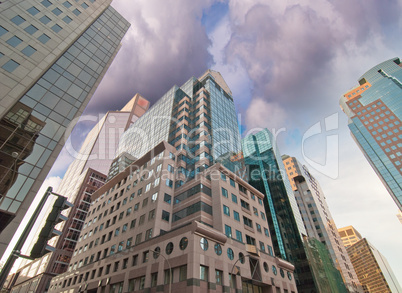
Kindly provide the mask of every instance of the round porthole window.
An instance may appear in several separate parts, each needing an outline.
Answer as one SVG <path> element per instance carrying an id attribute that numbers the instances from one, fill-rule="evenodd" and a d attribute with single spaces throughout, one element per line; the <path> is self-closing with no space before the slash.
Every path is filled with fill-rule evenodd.
<path id="1" fill-rule="evenodd" d="M 188 239 L 187 237 L 183 237 L 180 241 L 179 246 L 181 250 L 185 250 L 188 244 Z"/>
<path id="2" fill-rule="evenodd" d="M 244 264 L 245 262 L 245 258 L 244 254 L 240 252 L 239 255 L 239 259 L 240 263 Z"/>
<path id="3" fill-rule="evenodd" d="M 208 250 L 208 240 L 206 238 L 202 237 L 200 240 L 200 245 L 203 250 L 206 251 Z"/>
<path id="4" fill-rule="evenodd" d="M 158 258 L 160 254 L 160 250 L 161 250 L 159 246 L 155 248 L 153 254 L 154 259 L 157 259 Z"/>
<path id="5" fill-rule="evenodd" d="M 169 255 L 172 253 L 174 246 L 172 242 L 169 242 L 166 247 L 166 254 Z"/>
<path id="6" fill-rule="evenodd" d="M 263 265 L 265 272 L 268 272 L 269 271 L 269 267 L 267 263 L 265 262 L 264 261 Z"/>
<path id="7" fill-rule="evenodd" d="M 215 252 L 217 255 L 221 255 L 222 253 L 222 248 L 220 244 L 218 243 L 216 243 L 214 247 Z"/>
<path id="8" fill-rule="evenodd" d="M 230 248 L 227 249 L 227 254 L 229 259 L 232 260 L 234 259 L 234 253 L 232 249 Z"/>
<path id="9" fill-rule="evenodd" d="M 283 279 L 285 275 L 284 273 L 284 270 L 282 269 L 280 269 L 280 274 Z"/>
<path id="10" fill-rule="evenodd" d="M 287 272 L 288 279 L 291 280 L 292 280 L 292 274 L 289 272 Z"/>
<path id="11" fill-rule="evenodd" d="M 276 274 L 277 276 L 277 270 L 275 266 L 276 265 L 272 265 L 272 270 L 275 276 Z"/>

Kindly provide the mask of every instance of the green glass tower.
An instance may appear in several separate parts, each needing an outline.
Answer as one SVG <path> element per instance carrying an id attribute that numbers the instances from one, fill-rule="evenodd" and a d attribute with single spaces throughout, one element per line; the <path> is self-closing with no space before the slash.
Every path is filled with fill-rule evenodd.
<path id="1" fill-rule="evenodd" d="M 264 202 L 267 218 L 274 247 L 275 254 L 295 265 L 295 276 L 298 292 L 348 292 L 342 281 L 341 276 L 332 263 L 328 250 L 319 248 L 313 239 L 308 238 L 297 203 L 277 146 L 274 137 L 268 130 L 265 129 L 257 133 L 246 136 L 242 141 L 243 154 L 248 176 L 249 183 L 265 195 Z M 325 279 L 335 280 L 339 286 L 332 287 L 330 282 L 323 284 Z M 319 250 L 319 254 L 314 252 Z"/>

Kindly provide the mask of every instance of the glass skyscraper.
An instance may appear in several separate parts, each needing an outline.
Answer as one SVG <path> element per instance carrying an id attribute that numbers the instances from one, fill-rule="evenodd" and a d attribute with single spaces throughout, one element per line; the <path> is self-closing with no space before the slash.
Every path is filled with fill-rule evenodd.
<path id="1" fill-rule="evenodd" d="M 347 292 L 339 272 L 334 266 L 326 247 L 318 240 L 314 238 L 309 238 L 304 225 L 291 184 L 286 175 L 286 171 L 280 153 L 273 135 L 266 128 L 257 133 L 246 136 L 242 141 L 243 154 L 247 172 L 248 182 L 265 195 L 264 204 L 275 254 L 295 265 L 295 278 L 298 292 Z"/>
<path id="2" fill-rule="evenodd" d="M 349 119 L 348 125 L 350 129 L 352 136 L 375 171 L 382 181 L 400 210 L 402 210 L 402 126 L 401 122 L 402 114 L 402 66 L 399 58 L 393 58 L 378 65 L 366 72 L 363 76 L 359 78 L 359 85 L 354 88 L 343 95 L 340 100 L 341 107 Z"/>
<path id="3" fill-rule="evenodd" d="M 235 108 L 231 92 L 220 73 L 209 69 L 204 75 L 197 79 L 193 77 L 180 87 L 174 86 L 164 95 L 139 119 L 122 135 L 118 149 L 117 156 L 129 153 L 134 159 L 142 156 L 163 140 L 168 142 L 178 150 L 185 149 L 188 166 L 188 176 L 192 177 L 202 169 L 212 165 L 214 161 L 219 161 L 233 171 L 240 166 L 240 163 L 230 162 L 230 157 L 241 151 L 240 139 Z"/>
<path id="4" fill-rule="evenodd" d="M 48 0 L 38 1 L 9 0 L 1 2 L 0 23 L 0 126 L 1 140 L 0 153 L 1 157 L 0 176 L 0 256 L 2 255 L 42 183 L 63 146 L 62 137 L 70 122 L 81 114 L 120 48 L 120 43 L 129 26 L 128 22 L 110 6 L 111 0 L 59 1 Z"/>

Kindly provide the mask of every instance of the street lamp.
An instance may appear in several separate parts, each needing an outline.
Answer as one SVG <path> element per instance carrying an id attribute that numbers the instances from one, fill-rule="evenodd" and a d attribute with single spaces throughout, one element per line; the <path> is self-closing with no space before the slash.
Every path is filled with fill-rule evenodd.
<path id="1" fill-rule="evenodd" d="M 230 290 L 229 290 L 230 292 L 232 288 L 232 284 L 233 280 L 232 281 L 233 276 L 233 272 L 234 268 L 238 261 L 242 260 L 246 257 L 250 257 L 250 255 L 246 254 L 248 255 L 244 255 L 243 257 L 240 258 L 240 256 L 233 265 L 231 270 L 230 277 L 231 278 L 230 281 Z"/>
<path id="2" fill-rule="evenodd" d="M 151 249 L 148 250 L 150 251 L 157 254 L 161 256 L 165 259 L 168 264 L 169 268 L 169 293 L 171 293 L 171 289 L 172 277 L 172 271 L 170 263 L 166 257 L 162 254 L 161 253 L 160 251 L 155 251 Z"/>

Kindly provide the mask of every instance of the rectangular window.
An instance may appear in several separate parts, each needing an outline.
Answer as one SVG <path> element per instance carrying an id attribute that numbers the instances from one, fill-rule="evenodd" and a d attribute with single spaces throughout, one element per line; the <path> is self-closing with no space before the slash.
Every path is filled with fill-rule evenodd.
<path id="1" fill-rule="evenodd" d="M 243 221 L 245 225 L 251 228 L 253 228 L 252 220 L 244 216 L 243 217 Z"/>
<path id="2" fill-rule="evenodd" d="M 14 36 L 12 37 L 6 41 L 6 43 L 13 47 L 17 47 L 19 44 L 23 42 L 24 41 L 16 36 Z"/>
<path id="3" fill-rule="evenodd" d="M 148 221 L 154 219 L 155 217 L 155 209 L 154 209 L 149 212 Z"/>
<path id="4" fill-rule="evenodd" d="M 234 217 L 235 220 L 240 221 L 240 217 L 238 212 L 237 211 L 233 211 Z"/>
<path id="5" fill-rule="evenodd" d="M 230 179 L 230 185 L 233 187 L 235 187 L 235 182 L 231 177 Z"/>
<path id="6" fill-rule="evenodd" d="M 169 284 L 173 283 L 173 269 L 172 271 L 168 269 L 164 271 L 164 284 L 168 284 L 171 283 Z M 170 275 L 170 272 L 172 272 L 172 275 Z"/>
<path id="7" fill-rule="evenodd" d="M 228 193 L 226 189 L 222 187 L 221 189 L 222 193 L 222 197 L 223 196 L 227 198 L 228 198 Z"/>
<path id="8" fill-rule="evenodd" d="M 225 233 L 227 237 L 231 238 L 232 236 L 232 228 L 230 226 L 226 225 L 225 226 Z"/>
<path id="9" fill-rule="evenodd" d="M 267 228 L 264 228 L 264 233 L 268 238 L 269 236 L 269 232 Z"/>
<path id="10" fill-rule="evenodd" d="M 145 241 L 151 238 L 152 238 L 152 230 L 154 229 L 150 228 L 152 229 L 148 229 L 146 232 L 145 237 Z"/>
<path id="11" fill-rule="evenodd" d="M 54 25 L 50 28 L 55 32 L 57 33 L 61 31 L 62 29 L 62 27 L 57 24 Z"/>
<path id="12" fill-rule="evenodd" d="M 171 196 L 169 194 L 165 193 L 164 196 L 164 201 L 169 204 L 171 204 Z"/>
<path id="13" fill-rule="evenodd" d="M 229 207 L 228 207 L 225 205 L 223 205 L 223 211 L 225 215 L 230 216 L 230 211 Z"/>
<path id="14" fill-rule="evenodd" d="M 157 279 L 158 273 L 156 272 L 154 273 L 152 273 L 151 276 L 151 287 L 156 287 L 157 285 Z"/>
<path id="15" fill-rule="evenodd" d="M 29 57 L 38 50 L 36 50 L 36 49 L 28 45 L 28 46 L 24 48 L 21 52 L 28 57 Z"/>
<path id="16" fill-rule="evenodd" d="M 254 207 L 253 206 L 253 211 L 254 215 L 258 216 L 258 210 Z"/>
<path id="17" fill-rule="evenodd" d="M 187 265 L 182 265 L 184 266 L 180 266 L 179 269 L 179 281 L 183 281 L 187 280 Z"/>
<path id="18" fill-rule="evenodd" d="M 42 16 L 39 20 L 44 24 L 48 24 L 51 20 L 48 16 L 44 15 L 45 16 Z"/>
<path id="19" fill-rule="evenodd" d="M 207 281 L 208 283 L 208 267 L 206 266 L 200 265 L 200 279 L 204 281 Z"/>
<path id="20" fill-rule="evenodd" d="M 26 32 L 31 35 L 33 35 L 37 30 L 38 32 L 38 28 L 34 27 L 36 26 L 31 25 L 27 26 L 24 30 Z"/>
<path id="21" fill-rule="evenodd" d="M 27 9 L 27 10 L 31 15 L 35 15 L 40 12 L 36 7 L 32 6 L 31 8 Z"/>
<path id="22" fill-rule="evenodd" d="M 24 22 L 25 22 L 25 19 L 23 18 L 19 15 L 16 16 L 11 19 L 11 20 L 14 24 L 19 25 Z"/>
<path id="23" fill-rule="evenodd" d="M 17 68 L 20 64 L 15 61 L 11 59 L 2 66 L 3 69 L 11 73 L 12 72 Z"/>
<path id="24" fill-rule="evenodd" d="M 237 204 L 238 203 L 237 196 L 236 195 L 232 193 L 231 195 L 232 197 L 232 202 L 236 203 Z"/>
<path id="25" fill-rule="evenodd" d="M 170 213 L 164 210 L 162 210 L 162 220 L 164 220 L 168 222 L 170 221 Z"/>
<path id="26" fill-rule="evenodd" d="M 44 44 L 48 42 L 50 39 L 50 37 L 45 34 L 43 34 L 37 38 L 40 42 Z"/>
<path id="27" fill-rule="evenodd" d="M 73 20 L 68 16 L 65 16 L 63 19 L 64 22 L 68 24 Z"/>
<path id="28" fill-rule="evenodd" d="M 223 173 L 221 173 L 221 179 L 224 181 L 226 181 L 226 175 Z"/>
<path id="29" fill-rule="evenodd" d="M 57 16 L 61 14 L 62 12 L 59 8 L 55 8 L 51 11 L 56 15 L 57 15 Z"/>
<path id="30" fill-rule="evenodd" d="M 250 210 L 250 207 L 248 203 L 243 200 L 241 200 L 241 206 L 246 209 L 249 210 Z"/>
<path id="31" fill-rule="evenodd" d="M 265 252 L 265 244 L 264 243 L 260 241 L 259 243 L 260 245 L 260 250 L 264 252 Z"/>
<path id="32" fill-rule="evenodd" d="M 140 243 L 142 238 L 142 233 L 138 233 L 140 234 L 137 234 L 135 242 L 136 245 Z"/>
<path id="33" fill-rule="evenodd" d="M 43 0 L 42 2 L 41 0 L 41 4 L 46 7 L 48 7 L 53 4 L 51 2 L 47 0 Z"/>
<path id="34" fill-rule="evenodd" d="M 216 284 L 218 285 L 222 285 L 223 283 L 223 271 L 219 270 L 215 270 L 215 274 Z"/>
<path id="35" fill-rule="evenodd" d="M 139 225 L 140 225 L 144 224 L 145 220 L 145 214 L 143 214 L 142 216 L 141 214 L 139 221 Z"/>
<path id="36" fill-rule="evenodd" d="M 237 241 L 243 242 L 242 235 L 241 231 L 237 230 L 236 231 L 236 240 L 239 240 Z"/>
<path id="37" fill-rule="evenodd" d="M 258 232 L 262 233 L 261 225 L 257 223 L 256 224 L 256 228 Z"/>

